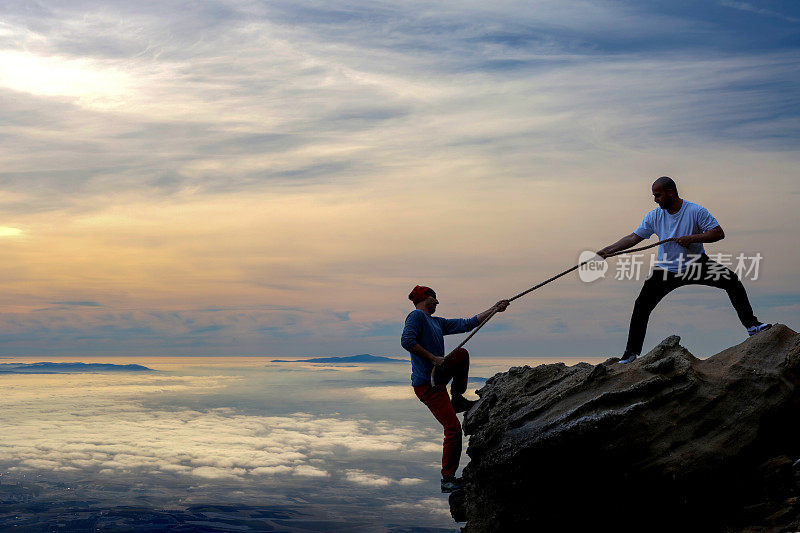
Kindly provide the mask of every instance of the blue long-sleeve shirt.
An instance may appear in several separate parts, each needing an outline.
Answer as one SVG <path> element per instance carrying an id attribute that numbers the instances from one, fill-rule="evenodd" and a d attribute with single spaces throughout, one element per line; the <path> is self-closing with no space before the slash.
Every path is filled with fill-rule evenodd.
<path id="1" fill-rule="evenodd" d="M 418 344 L 435 356 L 444 357 L 444 335 L 463 333 L 474 329 L 479 323 L 477 316 L 467 319 L 446 319 L 439 317 L 432 317 L 417 308 L 407 316 L 401 339 L 401 346 L 410 352 L 413 347 Z M 410 353 L 412 365 L 411 381 L 413 386 L 420 386 L 430 383 L 430 377 L 433 365 L 432 361 Z"/>

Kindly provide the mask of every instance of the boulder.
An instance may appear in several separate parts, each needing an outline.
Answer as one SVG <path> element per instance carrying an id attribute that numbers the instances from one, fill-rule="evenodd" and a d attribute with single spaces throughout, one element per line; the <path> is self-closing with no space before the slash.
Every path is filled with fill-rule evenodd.
<path id="1" fill-rule="evenodd" d="M 632 363 L 622 366 L 615 357 L 597 365 L 582 363 L 516 367 L 493 377 L 478 392 L 480 400 L 465 416 L 464 431 L 470 436 L 467 453 L 471 460 L 464 470 L 465 490 L 454 503 L 453 514 L 466 519 L 465 532 L 528 531 L 595 531 L 601 527 L 617 531 L 800 531 L 800 516 L 797 463 L 800 445 L 800 335 L 783 325 L 776 326 L 706 359 L 698 359 L 680 345 L 680 337 L 671 336 Z"/>

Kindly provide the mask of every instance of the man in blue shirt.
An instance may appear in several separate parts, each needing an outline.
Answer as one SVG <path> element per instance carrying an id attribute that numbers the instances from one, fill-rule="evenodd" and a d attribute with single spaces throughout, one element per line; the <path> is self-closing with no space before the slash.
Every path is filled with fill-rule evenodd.
<path id="1" fill-rule="evenodd" d="M 443 492 L 451 492 L 462 487 L 455 475 L 461 455 L 462 429 L 456 413 L 468 410 L 476 402 L 465 399 L 463 395 L 467 387 L 469 363 L 469 355 L 466 349 L 460 348 L 444 357 L 444 335 L 464 333 L 473 329 L 492 313 L 505 311 L 509 304 L 508 300 L 502 300 L 489 309 L 469 319 L 447 319 L 432 316 L 439 302 L 434 291 L 427 287 L 417 285 L 408 296 L 416 308 L 407 316 L 400 344 L 411 353 L 412 370 L 411 381 L 416 395 L 429 409 L 444 429 L 441 488 Z M 452 400 L 448 395 L 446 385 L 451 381 Z"/>
<path id="2" fill-rule="evenodd" d="M 656 306 L 669 292 L 685 285 L 698 284 L 720 288 L 726 291 L 741 322 L 751 336 L 772 326 L 762 323 L 755 317 L 744 287 L 736 274 L 722 265 L 710 260 L 705 253 L 703 243 L 711 243 L 723 239 L 725 234 L 718 222 L 705 208 L 679 197 L 676 184 L 671 178 L 665 176 L 657 179 L 652 186 L 652 194 L 659 207 L 647 213 L 638 228 L 631 234 L 596 252 L 602 257 L 630 248 L 656 233 L 660 240 L 676 237 L 674 241 L 659 246 L 657 262 L 650 277 L 646 280 L 640 294 L 635 303 L 631 319 L 627 345 L 620 363 L 630 363 L 641 353 L 650 314 Z"/>

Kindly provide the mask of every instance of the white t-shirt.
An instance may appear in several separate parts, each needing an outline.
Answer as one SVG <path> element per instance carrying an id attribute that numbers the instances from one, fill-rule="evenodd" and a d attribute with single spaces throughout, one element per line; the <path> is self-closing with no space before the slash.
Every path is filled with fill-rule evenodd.
<path id="1" fill-rule="evenodd" d="M 656 208 L 646 214 L 643 220 L 634 232 L 645 240 L 655 233 L 660 240 L 691 235 L 704 232 L 719 226 L 717 221 L 704 207 L 684 199 L 680 210 L 674 214 L 670 214 L 666 209 Z M 675 273 L 680 273 L 688 263 L 705 253 L 703 243 L 692 243 L 688 249 L 672 241 L 659 246 L 656 266 Z"/>

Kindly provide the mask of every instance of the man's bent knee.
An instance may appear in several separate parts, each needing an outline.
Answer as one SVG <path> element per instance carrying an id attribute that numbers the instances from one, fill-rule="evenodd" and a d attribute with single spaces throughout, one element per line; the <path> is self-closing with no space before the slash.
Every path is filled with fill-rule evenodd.
<path id="1" fill-rule="evenodd" d="M 463 347 L 455 350 L 450 354 L 446 357 L 446 361 L 456 366 L 465 364 L 469 362 L 469 354 L 467 350 Z"/>

